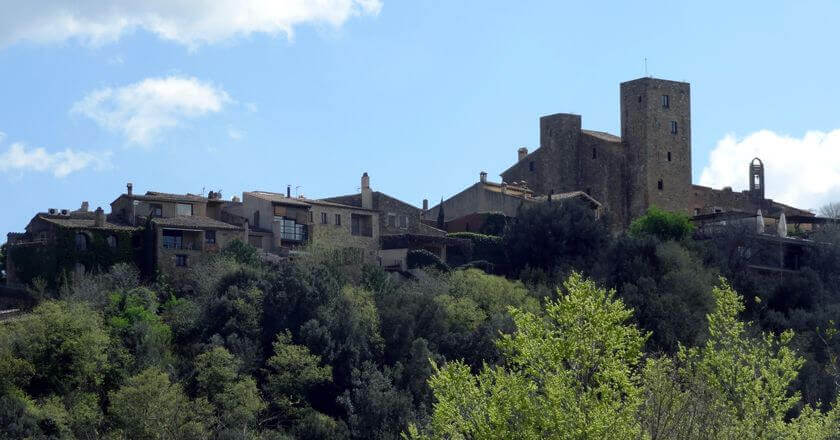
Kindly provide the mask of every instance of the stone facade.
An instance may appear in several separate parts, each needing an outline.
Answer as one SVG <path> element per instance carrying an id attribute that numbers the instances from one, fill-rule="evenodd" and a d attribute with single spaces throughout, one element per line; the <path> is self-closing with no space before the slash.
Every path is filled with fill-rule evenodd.
<path id="1" fill-rule="evenodd" d="M 379 246 L 380 229 L 378 213 L 370 209 L 322 200 L 316 200 L 262 191 L 244 192 L 240 213 L 249 225 L 249 243 L 268 252 L 282 252 L 294 249 L 311 242 L 313 237 L 326 238 L 363 251 L 370 261 L 375 260 L 375 252 Z M 298 228 L 295 234 L 291 234 L 291 226 Z"/>
<path id="2" fill-rule="evenodd" d="M 353 206 L 362 207 L 369 203 L 368 207 L 378 213 L 381 231 L 381 235 L 415 234 L 443 236 L 445 232 L 429 227 L 422 223 L 423 215 L 423 210 L 405 202 L 381 192 L 371 190 L 369 177 L 366 172 L 362 178 L 361 193 L 327 198 L 321 200 Z"/>
<path id="3" fill-rule="evenodd" d="M 581 116 L 570 114 L 555 114 L 540 118 L 540 147 L 529 154 L 524 146 L 517 151 L 517 162 L 501 174 L 503 181 L 513 185 L 524 185 L 541 195 L 582 190 L 603 204 L 614 229 L 622 229 L 652 206 L 689 215 L 712 211 L 716 207 L 732 210 L 753 211 L 762 208 L 802 215 L 806 212 L 764 199 L 763 165 L 755 161 L 750 164 L 750 190 L 746 196 L 692 185 L 691 153 L 690 84 L 653 78 L 641 78 L 620 84 L 621 138 L 607 133 L 582 129 Z M 445 215 L 450 216 L 447 205 Z"/>

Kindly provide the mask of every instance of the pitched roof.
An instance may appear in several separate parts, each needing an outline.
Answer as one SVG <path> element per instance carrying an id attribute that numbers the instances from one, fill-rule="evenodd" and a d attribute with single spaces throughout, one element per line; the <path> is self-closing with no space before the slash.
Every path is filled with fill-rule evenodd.
<path id="1" fill-rule="evenodd" d="M 78 218 L 80 217 L 56 216 L 45 214 L 38 214 L 36 217 L 41 220 L 64 228 L 73 229 L 93 229 L 100 230 L 123 231 L 135 231 L 141 229 L 137 227 L 109 222 L 106 220 L 102 226 L 95 226 L 95 219 L 92 217 Z"/>
<path id="2" fill-rule="evenodd" d="M 249 195 L 253 197 L 268 201 L 275 203 L 306 207 L 311 206 L 304 199 L 289 197 L 283 194 L 264 191 L 251 191 L 249 192 L 245 192 L 245 195 Z"/>
<path id="3" fill-rule="evenodd" d="M 581 132 L 585 134 L 589 135 L 608 142 L 619 143 L 623 140 L 619 137 L 609 133 L 598 131 L 582 129 Z"/>
<path id="4" fill-rule="evenodd" d="M 194 229 L 213 229 L 236 230 L 241 230 L 242 228 L 207 217 L 199 216 L 178 216 L 176 217 L 156 218 L 152 219 L 152 222 L 157 225 L 163 227 Z"/>
<path id="5" fill-rule="evenodd" d="M 245 193 L 258 198 L 276 203 L 292 205 L 304 207 L 309 207 L 316 205 L 358 210 L 373 211 L 372 209 L 363 208 L 360 206 L 355 206 L 336 202 L 324 199 L 310 199 L 302 197 L 288 197 L 284 194 L 261 191 L 254 191 Z"/>
<path id="6" fill-rule="evenodd" d="M 199 203 L 205 203 L 209 200 L 205 197 L 192 194 L 176 194 L 153 191 L 147 191 L 145 195 L 135 194 L 130 195 L 126 194 L 121 194 L 115 201 L 124 197 L 136 200 L 156 202 L 176 202 Z"/>
<path id="7" fill-rule="evenodd" d="M 321 201 L 325 201 L 358 207 L 361 208 L 361 193 L 347 195 L 330 197 L 320 199 Z M 384 197 L 415 209 L 419 210 L 421 209 L 409 203 L 387 194 L 380 191 L 372 191 L 374 207 L 378 204 L 378 197 Z"/>

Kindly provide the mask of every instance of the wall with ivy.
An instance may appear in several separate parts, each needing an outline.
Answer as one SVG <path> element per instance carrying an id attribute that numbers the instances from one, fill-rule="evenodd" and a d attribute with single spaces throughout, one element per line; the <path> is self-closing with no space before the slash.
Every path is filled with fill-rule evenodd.
<path id="1" fill-rule="evenodd" d="M 87 271 L 104 271 L 114 264 L 122 262 L 138 263 L 138 255 L 133 245 L 133 233 L 124 231 L 78 230 L 71 229 L 57 228 L 55 232 L 55 241 L 46 245 L 34 245 L 12 246 L 8 249 L 14 265 L 20 283 L 29 284 L 37 277 L 43 278 L 51 288 L 56 288 L 63 275 L 72 273 L 78 263 L 85 266 Z M 76 235 L 80 231 L 88 236 L 86 251 L 76 251 Z M 108 245 L 107 238 L 112 235 L 117 238 L 117 245 L 113 248 Z"/>

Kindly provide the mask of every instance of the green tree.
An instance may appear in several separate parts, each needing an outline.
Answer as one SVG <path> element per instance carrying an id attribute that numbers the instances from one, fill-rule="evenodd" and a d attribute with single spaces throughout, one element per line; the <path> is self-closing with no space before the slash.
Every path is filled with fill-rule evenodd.
<path id="1" fill-rule="evenodd" d="M 674 240 L 678 241 L 683 240 L 689 237 L 693 231 L 694 227 L 689 217 L 685 214 L 674 212 L 665 211 L 655 207 L 650 207 L 644 215 L 632 221 L 629 229 L 629 233 L 634 236 L 638 237 L 649 235 L 657 237 L 662 241 Z"/>
<path id="2" fill-rule="evenodd" d="M 506 361 L 505 367 L 485 366 L 478 375 L 473 375 L 466 364 L 455 361 L 444 366 L 429 380 L 436 400 L 428 433 L 420 434 L 416 428 L 409 433 L 417 438 L 528 439 L 575 439 L 634 438 L 641 432 L 636 416 L 641 400 L 639 378 L 634 372 L 646 337 L 634 326 L 627 323 L 632 314 L 612 292 L 599 288 L 592 282 L 575 273 L 564 282 L 565 293 L 559 300 L 546 302 L 545 317 L 515 309 L 511 310 L 517 329 L 512 335 L 504 335 L 499 342 Z"/>
<path id="3" fill-rule="evenodd" d="M 312 354 L 306 346 L 292 344 L 291 334 L 287 331 L 278 333 L 273 346 L 274 354 L 267 360 L 266 365 L 267 380 L 264 389 L 275 409 L 281 413 L 278 417 L 294 417 L 296 409 L 307 406 L 306 395 L 314 386 L 332 381 L 332 370 L 330 366 L 320 366 L 321 360 L 319 356 Z"/>
<path id="4" fill-rule="evenodd" d="M 198 396 L 205 398 L 214 406 L 219 424 L 214 430 L 220 432 L 226 431 L 242 433 L 255 432 L 258 413 L 264 409 L 265 405 L 260 396 L 255 382 L 252 377 L 238 374 L 241 362 L 223 347 L 216 346 L 196 357 L 195 365 Z"/>
<path id="5" fill-rule="evenodd" d="M 539 268 L 548 271 L 558 270 L 565 273 L 573 269 L 580 271 L 591 269 L 610 238 L 605 222 L 596 218 L 594 212 L 586 205 L 577 201 L 567 201 L 562 203 L 543 203 L 521 209 L 516 218 L 509 223 L 504 235 L 504 243 L 510 265 L 516 274 L 526 267 Z"/>
<path id="6" fill-rule="evenodd" d="M 212 424 L 214 417 L 211 405 L 202 397 L 193 402 L 187 397 L 179 383 L 172 383 L 168 374 L 156 368 L 149 368 L 130 378 L 124 386 L 109 395 L 111 404 L 110 409 L 111 418 L 118 429 L 115 437 L 146 440 L 181 439 L 205 439 L 210 435 L 206 426 Z"/>
<path id="7" fill-rule="evenodd" d="M 123 293 L 114 293 L 110 295 L 110 303 L 106 309 L 107 321 L 113 335 L 122 340 L 124 345 L 132 355 L 134 362 L 133 372 L 137 372 L 151 366 L 164 367 L 171 362 L 171 347 L 172 333 L 170 328 L 158 314 L 157 294 L 146 288 L 139 288 Z"/>
<path id="8" fill-rule="evenodd" d="M 778 336 L 771 334 L 749 337 L 747 328 L 749 324 L 739 320 L 738 316 L 744 309 L 742 299 L 729 285 L 722 281 L 722 286 L 713 290 L 716 302 L 715 311 L 708 316 L 709 338 L 703 347 L 681 348 L 675 361 L 666 358 L 649 360 L 645 368 L 645 403 L 640 414 L 643 428 L 652 439 L 828 439 L 840 431 L 840 411 L 837 407 L 824 414 L 807 404 L 792 420 L 787 416 L 800 405 L 800 393 L 790 391 L 804 360 L 791 349 L 792 332 L 787 331 Z"/>

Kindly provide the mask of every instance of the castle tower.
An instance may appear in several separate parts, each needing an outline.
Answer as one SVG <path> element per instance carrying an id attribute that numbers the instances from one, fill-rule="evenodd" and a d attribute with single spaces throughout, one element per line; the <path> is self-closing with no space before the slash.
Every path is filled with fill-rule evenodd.
<path id="1" fill-rule="evenodd" d="M 621 134 L 627 156 L 626 180 L 629 184 L 627 197 L 630 219 L 640 216 L 652 205 L 670 211 L 687 212 L 692 189 L 691 153 L 690 85 L 686 83 L 652 78 L 641 78 L 620 84 Z"/>

